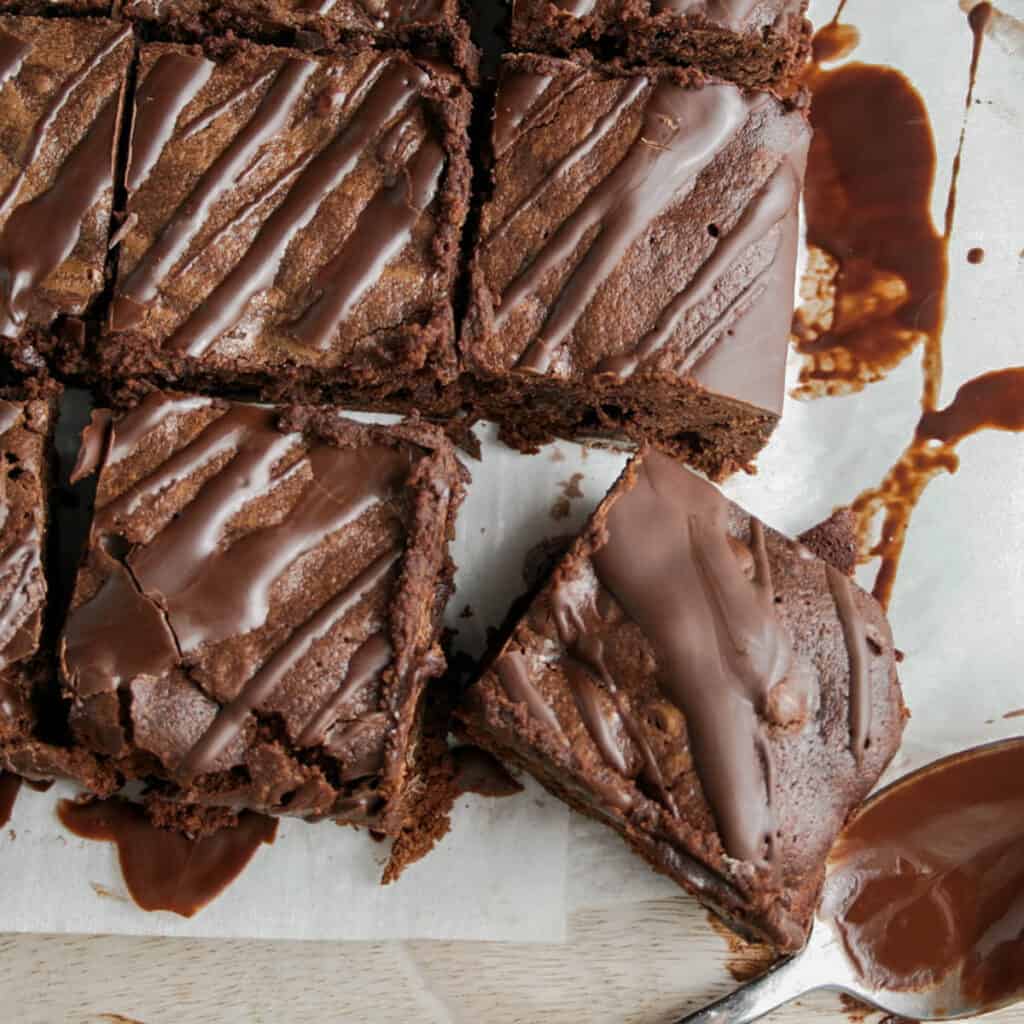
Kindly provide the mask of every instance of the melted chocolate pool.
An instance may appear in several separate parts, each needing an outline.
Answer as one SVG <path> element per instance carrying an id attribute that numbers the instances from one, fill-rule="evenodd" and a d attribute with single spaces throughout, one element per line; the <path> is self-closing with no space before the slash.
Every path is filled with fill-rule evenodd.
<path id="1" fill-rule="evenodd" d="M 960 753 L 935 763 L 884 790 L 859 812 L 833 849 L 821 916 L 836 929 L 854 966 L 869 985 L 890 990 L 920 990 L 936 986 L 958 971 L 964 1000 L 990 1008 L 1024 995 L 1024 737 Z"/>

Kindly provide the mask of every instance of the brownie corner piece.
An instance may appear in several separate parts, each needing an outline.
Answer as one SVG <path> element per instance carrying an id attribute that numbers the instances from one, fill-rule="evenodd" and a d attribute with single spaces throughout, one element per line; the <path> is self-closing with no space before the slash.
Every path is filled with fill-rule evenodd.
<path id="1" fill-rule="evenodd" d="M 751 87 L 771 87 L 780 92 L 794 88 L 809 55 L 811 27 L 805 16 L 808 0 L 772 0 L 755 4 L 742 0 L 712 5 L 695 0 L 514 0 L 510 32 L 514 47 L 562 56 L 582 47 L 602 57 L 613 57 L 631 64 L 644 65 L 666 63 L 696 68 L 705 73 Z"/>
<path id="2" fill-rule="evenodd" d="M 682 69 L 650 68 L 631 73 L 547 57 L 520 55 L 505 58 L 499 83 L 493 132 L 494 163 L 492 193 L 483 210 L 471 268 L 471 299 L 460 345 L 485 407 L 503 424 L 506 438 L 525 447 L 553 437 L 615 436 L 656 443 L 716 477 L 747 466 L 767 440 L 781 412 L 796 263 L 798 203 L 810 133 L 805 110 L 768 93 L 747 91 Z M 517 414 L 525 403 L 532 408 L 529 423 Z"/>
<path id="3" fill-rule="evenodd" d="M 829 849 L 851 810 L 867 795 L 898 747 L 905 718 L 890 630 L 880 606 L 839 570 L 744 512 L 708 483 L 662 453 L 646 448 L 627 468 L 469 692 L 459 714 L 470 739 L 530 773 L 573 807 L 613 827 L 657 870 L 671 877 L 743 934 L 792 953 L 804 943 L 812 921 Z"/>
<path id="4" fill-rule="evenodd" d="M 100 361 L 124 376 L 257 389 L 268 398 L 330 400 L 423 409 L 456 374 L 453 301 L 462 225 L 470 202 L 467 134 L 471 98 L 455 73 L 400 53 L 369 49 L 325 57 L 238 41 L 201 48 L 172 44 L 142 46 L 126 175 L 127 219 L 121 238 L 108 328 L 100 342 Z"/>
<path id="5" fill-rule="evenodd" d="M 101 18 L 42 18 L 0 14 L 0 104 L 4 112 L 4 130 L 0 146 L 0 339 L 5 349 L 19 364 L 34 363 L 24 350 L 45 346 L 52 322 L 61 314 L 82 314 L 105 286 L 105 271 L 114 188 L 113 170 L 128 68 L 134 49 L 133 35 L 126 25 Z"/>
<path id="6" fill-rule="evenodd" d="M 424 770 L 424 695 L 445 664 L 439 645 L 442 612 L 453 587 L 448 544 L 467 476 L 440 430 L 412 420 L 389 427 L 358 424 L 327 408 L 255 406 L 154 391 L 132 410 L 113 418 L 102 441 L 93 440 L 82 466 L 99 472 L 95 517 L 60 645 L 62 679 L 71 703 L 70 723 L 78 745 L 109 760 L 125 778 L 148 778 L 154 793 L 183 805 L 240 808 L 362 825 L 395 835 L 416 812 L 414 795 Z"/>

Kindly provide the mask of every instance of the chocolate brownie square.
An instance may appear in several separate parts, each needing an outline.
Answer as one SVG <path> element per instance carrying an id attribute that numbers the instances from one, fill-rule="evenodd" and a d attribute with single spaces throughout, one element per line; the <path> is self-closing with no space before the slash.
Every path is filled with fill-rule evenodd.
<path id="1" fill-rule="evenodd" d="M 481 406 L 503 423 L 506 439 L 524 448 L 556 436 L 572 438 L 605 435 L 655 442 L 716 477 L 747 465 L 767 440 L 781 412 L 795 273 L 798 203 L 810 133 L 805 112 L 766 93 L 750 92 L 679 69 L 645 69 L 630 75 L 553 58 L 519 55 L 505 58 L 498 90 L 493 130 L 493 194 L 484 208 L 472 266 L 471 301 L 462 336 L 463 358 L 476 379 Z"/>
<path id="2" fill-rule="evenodd" d="M 470 179 L 466 132 L 471 98 L 453 75 L 400 54 L 367 50 L 346 57 L 323 58 L 247 43 L 210 43 L 207 48 L 155 43 L 141 48 L 126 174 L 127 200 L 108 330 L 100 342 L 100 363 L 116 375 L 257 390 L 267 397 L 311 397 L 393 407 L 427 407 L 456 372 L 452 299 Z"/>
<path id="3" fill-rule="evenodd" d="M 106 20 L 0 16 L 0 109 L 4 110 L 0 139 L 0 342 L 17 363 L 39 366 L 39 350 L 49 346 L 50 325 L 59 314 L 81 314 L 103 288 L 113 194 L 115 157 L 127 71 L 134 50 L 133 34 L 125 25 Z"/>
<path id="4" fill-rule="evenodd" d="M 50 491 L 55 463 L 54 433 L 58 412 L 59 387 L 48 380 L 32 380 L 21 386 L 0 388 L 0 768 L 40 781 L 58 775 L 81 779 L 97 792 L 110 792 L 115 784 L 113 773 L 85 751 L 73 749 L 67 731 L 67 709 L 60 696 L 55 662 L 48 652 L 47 604 L 49 595 L 45 568 L 50 540 L 51 514 Z"/>
<path id="5" fill-rule="evenodd" d="M 648 0 L 514 0 L 510 33 L 514 47 L 562 55 L 585 47 L 604 57 L 617 57 L 629 63 L 649 64 L 665 62 L 694 67 L 706 73 L 752 87 L 792 88 L 807 59 L 810 48 L 811 25 L 804 16 L 808 0 L 769 0 L 760 3 L 749 0 Z"/>
<path id="6" fill-rule="evenodd" d="M 635 850 L 743 933 L 789 952 L 802 946 L 812 922 L 829 848 L 850 812 L 867 795 L 899 745 L 905 717 L 890 630 L 880 606 L 842 572 L 749 515 L 701 478 L 654 449 L 645 449 L 628 467 L 472 688 L 460 713 L 470 739 L 531 772 L 557 796 L 620 832 Z"/>
<path id="7" fill-rule="evenodd" d="M 80 473 L 99 467 L 94 521 L 60 644 L 62 679 L 71 705 L 70 724 L 79 746 L 107 758 L 125 778 L 145 778 L 162 821 L 187 818 L 194 807 L 245 809 L 364 825 L 391 835 L 409 827 L 444 736 L 424 732 L 427 686 L 446 666 L 438 642 L 454 569 L 447 550 L 466 477 L 441 431 L 413 420 L 389 427 L 360 425 L 327 408 L 258 406 L 153 391 L 130 413 L 93 423 L 84 441 Z"/>
<path id="8" fill-rule="evenodd" d="M 379 45 L 410 48 L 418 54 L 447 60 L 474 78 L 479 58 L 470 38 L 468 23 L 462 17 L 459 0 L 129 0 L 123 7 L 128 17 L 159 26 L 159 31 L 183 38 L 201 38 L 207 31 L 231 31 L 261 41 L 327 50 L 354 45 Z"/>

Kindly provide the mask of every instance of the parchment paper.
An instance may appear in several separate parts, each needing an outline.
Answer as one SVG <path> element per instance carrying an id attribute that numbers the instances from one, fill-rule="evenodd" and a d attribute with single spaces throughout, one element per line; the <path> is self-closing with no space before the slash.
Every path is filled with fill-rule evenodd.
<path id="1" fill-rule="evenodd" d="M 551 942 L 564 939 L 568 873 L 571 899 L 595 903 L 670 896 L 679 892 L 630 855 L 610 831 L 575 828 L 570 848 L 567 810 L 530 783 L 525 793 L 507 800 L 461 799 L 450 834 L 435 852 L 386 890 L 376 884 L 385 852 L 361 833 L 284 821 L 275 846 L 262 848 L 241 878 L 191 922 L 166 914 L 145 914 L 126 901 L 112 845 L 82 842 L 62 830 L 52 812 L 60 788 L 43 795 L 23 791 L 9 827 L 17 838 L 0 834 L 0 929 L 270 938 L 369 939 L 433 937 Z M 963 442 L 961 470 L 932 482 L 914 516 L 890 611 L 896 642 L 906 655 L 899 672 L 913 717 L 887 779 L 958 748 L 1024 732 L 1024 717 L 1002 717 L 1024 706 L 1024 436 L 987 432 Z M 985 45 L 966 137 L 957 217 L 951 240 L 942 404 L 972 375 L 1024 362 L 1024 21 L 1024 0 L 1003 0 L 997 34 Z M 530 458 L 499 446 L 490 427 L 481 427 L 484 461 L 468 463 L 475 480 L 460 518 L 455 553 L 460 569 L 448 621 L 468 651 L 481 651 L 487 627 L 501 621 L 511 600 L 521 592 L 523 556 L 541 540 L 577 530 L 626 462 L 623 454 L 559 443 Z M 765 521 L 791 534 L 802 531 L 880 480 L 910 439 L 919 411 L 921 368 L 915 352 L 885 379 L 847 397 L 787 402 L 782 425 L 761 457 L 757 476 L 732 479 L 724 489 Z M 966 91 L 970 34 L 956 0 L 850 0 L 843 18 L 857 24 L 863 40 L 852 59 L 895 65 L 906 73 L 927 101 L 936 138 L 939 167 L 932 214 L 940 224 Z M 814 1 L 810 15 L 819 24 L 831 18 L 835 5 Z M 965 252 L 978 244 L 986 249 L 982 265 L 968 265 Z M 575 473 L 583 497 L 567 497 L 564 485 Z M 861 569 L 861 581 L 870 588 L 875 568 Z M 604 875 L 585 869 L 597 861 L 606 866 Z M 792 383 L 800 361 L 794 354 L 789 366 Z M 587 852 L 595 843 L 605 848 L 600 858 Z"/>

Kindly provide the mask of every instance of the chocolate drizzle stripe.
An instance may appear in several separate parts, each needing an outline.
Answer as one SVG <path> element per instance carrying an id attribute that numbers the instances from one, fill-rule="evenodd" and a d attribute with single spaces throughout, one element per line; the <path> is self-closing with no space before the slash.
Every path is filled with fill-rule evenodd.
<path id="1" fill-rule="evenodd" d="M 608 112 L 597 119 L 583 140 L 571 149 L 534 188 L 505 218 L 488 237 L 487 242 L 491 244 L 505 234 L 510 224 L 524 213 L 529 211 L 542 195 L 546 193 L 552 183 L 561 179 L 577 164 L 591 154 L 598 145 L 620 122 L 625 113 L 649 86 L 649 80 L 643 76 L 628 80 L 619 98 Z M 499 324 L 507 314 L 504 302 L 497 315 Z"/>
<path id="2" fill-rule="evenodd" d="M 88 59 L 77 72 L 69 78 L 53 96 L 35 125 L 19 172 L 0 199 L 0 219 L 8 211 L 20 192 L 28 170 L 36 160 L 47 133 L 71 97 L 93 72 L 99 68 L 105 59 L 123 43 L 132 41 L 131 29 L 125 28 L 114 36 Z"/>
<path id="3" fill-rule="evenodd" d="M 80 237 L 83 220 L 88 212 L 112 186 L 112 157 L 119 110 L 119 99 L 116 95 L 109 99 L 83 138 L 64 162 L 50 188 L 29 201 L 15 208 L 0 233 L 0 278 L 3 282 L 3 294 L 0 298 L 0 336 L 15 337 L 26 319 L 29 299 L 38 286 L 72 254 Z"/>
<path id="4" fill-rule="evenodd" d="M 592 14 L 596 6 L 596 0 L 555 0 L 556 5 L 559 9 L 572 16 L 578 18 L 583 18 Z"/>
<path id="5" fill-rule="evenodd" d="M 740 31 L 757 4 L 757 0 L 654 0 L 654 11 L 659 12 L 669 12 L 680 15 L 696 14 L 706 18 L 713 25 L 721 26 L 734 31 Z"/>
<path id="6" fill-rule="evenodd" d="M 320 710 L 316 712 L 304 728 L 296 741 L 299 747 L 314 746 L 321 742 L 338 717 L 345 703 L 358 693 L 367 683 L 381 674 L 393 658 L 393 650 L 387 637 L 382 633 L 376 633 L 369 637 L 352 655 L 341 685 Z M 320 634 L 325 634 L 333 625 L 333 620 Z M 392 563 L 398 558 L 397 553 L 392 558 Z"/>
<path id="7" fill-rule="evenodd" d="M 715 489 L 657 452 L 646 451 L 637 469 L 635 483 L 609 508 L 607 542 L 592 555 L 598 577 L 652 644 L 659 668 L 659 684 L 685 717 L 696 768 L 728 856 L 765 866 L 772 856 L 764 841 L 774 833 L 770 772 L 758 709 L 773 685 L 782 680 L 792 652 L 786 632 L 775 614 L 767 563 L 755 519 L 751 521 L 752 552 L 741 543 L 753 577 L 747 575 L 736 540 L 727 533 L 727 502 Z"/>
<path id="8" fill-rule="evenodd" d="M 175 52 L 169 52 L 161 55 L 138 88 L 134 103 L 134 119 L 132 127 L 126 183 L 129 193 L 138 190 L 147 179 L 167 143 L 182 112 L 208 81 L 214 68 L 213 62 L 204 58 Z"/>
<path id="9" fill-rule="evenodd" d="M 25 58 L 31 49 L 31 44 L 5 31 L 0 28 L 0 86 L 18 74 Z"/>
<path id="10" fill-rule="evenodd" d="M 131 327 L 142 317 L 146 305 L 155 298 L 162 282 L 185 254 L 188 247 L 206 224 L 214 206 L 223 195 L 234 186 L 262 147 L 287 127 L 309 79 L 318 65 L 308 61 L 291 59 L 283 64 L 250 118 L 203 174 L 190 194 L 161 232 L 158 238 L 118 287 L 111 304 L 110 324 L 113 331 Z"/>
<path id="11" fill-rule="evenodd" d="M 184 758 L 178 770 L 179 777 L 187 781 L 202 773 L 220 754 L 241 729 L 248 715 L 264 703 L 287 675 L 329 631 L 385 580 L 400 556 L 400 551 L 389 551 L 376 560 L 304 624 L 294 631 L 285 642 L 246 683 L 236 698 L 222 708 L 211 726 Z"/>
<path id="12" fill-rule="evenodd" d="M 169 419 L 210 407 L 213 403 L 211 399 L 194 397 L 172 397 L 155 391 L 148 394 L 137 407 L 117 421 L 116 428 L 112 432 L 109 452 L 104 463 L 108 466 L 116 465 L 133 453 L 138 444 L 149 434 Z"/>
<path id="13" fill-rule="evenodd" d="M 494 154 L 499 157 L 510 148 L 521 134 L 520 128 L 527 120 L 531 109 L 545 94 L 553 80 L 552 76 L 523 71 L 503 75 L 496 100 L 492 131 Z"/>
<path id="14" fill-rule="evenodd" d="M 287 331 L 303 344 L 321 351 L 328 349 L 338 328 L 350 315 L 362 297 L 381 280 L 389 265 L 399 257 L 412 239 L 412 233 L 424 210 L 434 200 L 445 164 L 445 155 L 441 146 L 433 140 L 426 140 L 394 182 L 378 191 L 360 214 L 355 227 L 338 252 L 317 274 L 313 287 L 320 295 Z"/>
<path id="15" fill-rule="evenodd" d="M 5 668 L 9 662 L 11 652 L 7 649 L 16 634 L 26 623 L 31 615 L 41 608 L 46 590 L 41 561 L 41 542 L 37 525 L 33 522 L 25 533 L 0 559 L 0 581 L 12 577 L 5 587 L 7 598 L 0 610 L 0 669 Z M 36 594 L 31 593 L 35 584 Z"/>
<path id="16" fill-rule="evenodd" d="M 544 123 L 554 112 L 575 90 L 587 82 L 589 77 L 584 70 L 569 80 L 563 88 L 548 98 L 546 94 L 553 76 L 544 76 L 526 72 L 517 72 L 504 77 L 499 88 L 493 131 L 495 155 L 499 156 L 506 152 L 521 138 Z M 545 82 L 544 89 L 540 96 L 533 97 L 534 87 L 530 84 L 534 79 Z M 542 95 L 545 100 L 534 109 L 530 109 Z"/>
<path id="17" fill-rule="evenodd" d="M 625 254 L 667 207 L 689 193 L 699 175 L 726 145 L 749 114 L 751 105 L 734 86 L 710 85 L 698 90 L 686 90 L 671 82 L 661 81 L 649 92 L 636 139 L 618 165 L 589 193 L 582 203 L 566 218 L 528 265 L 507 287 L 494 318 L 499 325 L 534 294 L 549 273 L 567 262 L 589 232 L 594 235 L 584 254 L 563 280 L 543 326 L 517 363 L 518 368 L 537 373 L 547 372 L 554 357 L 572 333 L 600 287 Z"/>
<path id="18" fill-rule="evenodd" d="M 224 114 L 244 101 L 259 94 L 279 73 L 275 68 L 257 77 L 254 81 L 245 83 L 222 100 L 214 104 L 183 126 L 180 136 L 181 140 L 185 141 L 202 132 Z"/>
<path id="19" fill-rule="evenodd" d="M 4 400 L 0 400 L 0 435 L 5 434 L 21 422 L 23 414 L 22 406 L 18 404 Z"/>
<path id="20" fill-rule="evenodd" d="M 315 153 L 309 153 L 298 159 L 271 183 L 239 209 L 237 213 L 212 235 L 207 242 L 182 264 L 178 270 L 172 274 L 171 279 L 175 280 L 193 271 L 196 267 L 211 251 L 215 251 L 222 240 L 230 237 L 233 232 L 266 203 L 277 195 L 283 188 L 288 187 L 315 157 Z"/>
<path id="21" fill-rule="evenodd" d="M 658 354 L 669 341 L 686 317 L 719 286 L 722 276 L 749 248 L 758 243 L 782 221 L 794 208 L 799 192 L 797 175 L 788 159 L 784 159 L 755 198 L 749 203 L 736 224 L 727 234 L 719 238 L 713 251 L 691 280 L 663 310 L 652 330 L 640 340 L 633 352 L 611 357 L 599 364 L 596 372 L 613 374 L 622 377 L 631 375 L 647 360 Z M 695 346 L 685 355 L 685 366 L 690 367 L 706 352 L 706 346 Z M 713 324 L 701 335 L 701 341 L 707 338 L 717 325 Z M 758 275 L 758 280 L 770 269 L 770 265 Z M 734 307 L 730 304 L 723 313 L 723 317 Z M 746 289 L 754 288 L 756 282 L 751 282 Z M 772 260 L 778 256 L 778 244 Z"/>
<path id="22" fill-rule="evenodd" d="M 371 141 L 402 113 L 427 82 L 426 74 L 415 68 L 393 62 L 387 63 L 345 129 L 317 155 L 261 228 L 252 244 L 237 263 L 200 306 L 166 343 L 172 350 L 195 357 L 199 356 L 224 333 L 236 325 L 254 295 L 272 286 L 290 241 L 314 218 L 326 196 L 338 188 L 356 168 L 362 154 Z"/>
<path id="23" fill-rule="evenodd" d="M 155 537 L 129 555 L 129 565 L 144 592 L 161 603 L 183 653 L 262 627 L 269 613 L 270 591 L 283 571 L 395 492 L 405 482 L 410 464 L 406 453 L 382 447 L 347 450 L 324 445 L 310 450 L 306 459 L 295 463 L 283 474 L 276 469 L 301 440 L 301 435 L 277 432 L 275 411 L 236 405 L 149 477 L 104 508 L 97 521 L 101 530 L 117 530 L 119 522 L 145 499 L 233 451 L 232 459 L 200 488 L 194 499 Z M 279 522 L 247 533 L 228 547 L 222 546 L 227 525 L 248 503 L 299 476 L 310 477 L 290 515 Z"/>
<path id="24" fill-rule="evenodd" d="M 825 571 L 843 633 L 849 662 L 850 676 L 849 698 L 850 702 L 850 744 L 855 760 L 860 764 L 870 740 L 872 707 L 868 649 L 865 624 L 856 607 L 851 586 L 846 576 L 830 565 L 825 565 Z"/>
<path id="25" fill-rule="evenodd" d="M 624 777 L 630 777 L 625 756 L 616 738 L 614 722 L 610 721 L 599 698 L 599 692 L 587 669 L 572 657 L 563 660 L 562 667 L 568 681 L 583 722 L 602 756 L 611 768 Z"/>
<path id="26" fill-rule="evenodd" d="M 510 650 L 501 655 L 495 662 L 494 669 L 506 693 L 514 702 L 526 705 L 531 716 L 545 727 L 564 743 L 566 739 L 564 732 L 554 712 L 530 679 L 524 656 L 520 651 Z"/>

